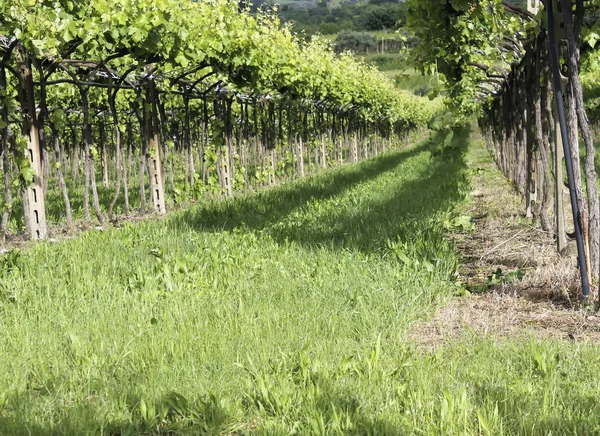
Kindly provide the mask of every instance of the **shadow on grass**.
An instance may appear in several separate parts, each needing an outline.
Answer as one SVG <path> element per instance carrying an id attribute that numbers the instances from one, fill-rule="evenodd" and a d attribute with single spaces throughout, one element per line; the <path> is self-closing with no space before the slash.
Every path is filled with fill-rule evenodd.
<path id="1" fill-rule="evenodd" d="M 121 410 L 122 419 L 112 419 L 100 417 L 92 399 L 90 402 L 72 404 L 59 410 L 50 418 L 56 425 L 43 424 L 29 419 L 27 411 L 39 405 L 39 398 L 22 395 L 7 399 L 6 403 L 12 411 L 11 416 L 3 416 L 0 412 L 0 435 L 34 435 L 39 436 L 62 435 L 143 435 L 208 434 L 231 434 L 233 426 L 239 426 L 234 417 L 222 404 L 216 396 L 209 395 L 191 400 L 171 391 L 155 401 L 142 400 L 138 395 L 125 392 L 121 402 L 125 410 Z"/>
<path id="2" fill-rule="evenodd" d="M 287 183 L 274 188 L 261 189 L 257 192 L 247 193 L 233 199 L 218 201 L 211 201 L 201 207 L 191 208 L 181 216 L 173 219 L 176 225 L 188 226 L 205 231 L 220 231 L 236 228 L 243 225 L 256 230 L 264 228 L 280 220 L 297 208 L 315 199 L 323 199 L 335 197 L 355 185 L 375 178 L 385 172 L 393 169 L 408 159 L 428 149 L 424 142 L 413 148 L 396 153 L 392 153 L 372 159 L 351 167 L 333 169 L 324 174 L 318 174 L 296 182 Z M 50 223 L 65 223 L 65 210 L 64 199 L 59 189 L 50 189 L 46 196 L 46 214 Z M 81 176 L 76 184 L 73 180 L 67 181 L 71 207 L 74 219 L 83 219 L 83 181 Z M 100 207 L 104 214 L 114 195 L 114 186 L 105 188 L 99 179 L 97 185 Z M 11 219 L 18 229 L 25 227 L 21 197 L 15 197 Z M 136 210 L 141 203 L 139 185 L 133 183 L 129 188 L 129 200 L 131 208 Z M 123 186 L 114 207 L 115 213 L 122 213 L 124 206 Z M 96 223 L 90 190 L 89 204 L 91 220 Z M 146 195 L 150 187 L 146 186 Z"/>
<path id="3" fill-rule="evenodd" d="M 353 186 L 375 178 L 385 172 L 393 169 L 408 159 L 425 151 L 427 145 L 421 144 L 414 148 L 396 153 L 392 153 L 379 158 L 363 162 L 355 166 L 332 170 L 324 174 L 318 174 L 299 181 L 260 191 L 229 200 L 209 203 L 201 207 L 191 209 L 172 219 L 171 224 L 176 227 L 196 229 L 200 231 L 216 231 L 231 230 L 242 226 L 255 230 L 263 229 L 281 220 L 296 209 L 316 199 L 329 199 L 341 194 Z"/>
<path id="4" fill-rule="evenodd" d="M 389 238 L 403 237 L 406 232 L 422 225 L 438 211 L 446 211 L 463 196 L 465 183 L 463 154 L 469 141 L 470 130 L 468 126 L 456 139 L 456 148 L 462 151 L 453 159 L 430 159 L 420 178 L 399 185 L 396 191 L 389 190 L 383 195 L 366 196 L 364 207 L 353 207 L 341 203 L 333 207 L 325 204 L 326 212 L 311 222 L 284 222 L 296 211 L 318 200 L 331 200 L 358 185 L 375 179 L 387 172 L 395 171 L 409 159 L 427 151 L 428 145 L 426 141 L 408 150 L 387 154 L 351 167 L 341 168 L 294 183 L 227 201 L 213 203 L 189 210 L 172 218 L 169 224 L 181 230 L 193 229 L 197 231 L 219 232 L 239 228 L 264 231 L 279 242 L 293 241 L 310 246 L 334 246 L 356 249 L 370 252 L 378 248 Z"/>
<path id="5" fill-rule="evenodd" d="M 275 428 L 256 426 L 257 422 L 263 421 L 265 417 L 252 416 L 256 411 L 249 411 L 250 415 L 246 416 L 243 423 L 239 422 L 240 415 L 236 416 L 218 406 L 216 410 L 202 401 L 198 403 L 187 403 L 186 409 L 180 410 L 167 406 L 164 418 L 154 415 L 141 416 L 139 404 L 136 404 L 131 419 L 103 421 L 91 405 L 76 405 L 60 412 L 60 423 L 53 426 L 29 421 L 26 414 L 16 414 L 10 417 L 0 417 L 0 435 L 26 436 L 93 435 L 97 434 L 126 436 L 127 435 L 167 435 L 186 434 L 193 435 L 246 434 L 290 435 L 293 428 L 303 427 L 305 431 L 300 434 L 317 434 L 310 416 L 304 416 L 293 425 L 279 425 Z M 328 424 L 337 412 L 350 417 L 351 429 L 346 429 L 345 434 L 352 435 L 401 435 L 410 433 L 410 427 L 373 416 L 351 404 L 353 395 L 342 396 L 337 392 L 323 392 L 323 398 L 328 401 L 318 401 L 316 409 L 312 409 L 310 413 L 322 416 Z M 278 420 L 282 418 L 276 415 L 266 417 Z M 27 403 L 21 403 L 22 407 L 27 407 Z M 326 430 L 331 426 L 326 424 Z"/>
<path id="6" fill-rule="evenodd" d="M 450 162 L 433 161 L 426 167 L 424 177 L 404 183 L 389 196 L 382 201 L 372 202 L 359 209 L 350 210 L 343 208 L 338 208 L 308 224 L 274 228 L 269 230 L 269 234 L 279 241 L 292 240 L 305 245 L 314 246 L 330 245 L 371 252 L 385 246 L 388 239 L 410 240 L 418 230 L 429 228 L 429 219 L 438 212 L 445 212 L 463 198 L 466 180 L 462 174 L 464 164 L 462 159 Z"/>
<path id="7" fill-rule="evenodd" d="M 0 435 L 36 435 L 40 436 L 97 434 L 114 435 L 239 434 L 276 435 L 299 434 L 398 435 L 419 433 L 432 434 L 477 434 L 478 424 L 473 422 L 481 416 L 496 417 L 492 434 L 597 434 L 597 399 L 589 395 L 571 395 L 567 409 L 553 416 L 536 418 L 531 416 L 531 410 L 541 410 L 545 407 L 527 392 L 508 388 L 497 383 L 478 385 L 471 397 L 468 425 L 461 412 L 445 421 L 441 410 L 446 399 L 442 393 L 431 396 L 429 402 L 423 404 L 424 410 L 412 410 L 417 420 L 404 408 L 415 403 L 399 399 L 395 407 L 386 407 L 387 412 L 374 413 L 367 398 L 341 385 L 338 378 L 322 374 L 314 374 L 308 383 L 318 389 L 306 389 L 304 380 L 289 374 L 286 387 L 268 384 L 265 391 L 251 390 L 246 393 L 247 404 L 231 411 L 217 396 L 211 395 L 189 400 L 172 392 L 164 395 L 155 402 L 144 402 L 143 408 L 139 397 L 130 394 L 125 401 L 121 419 L 102 418 L 92 402 L 69 405 L 55 412 L 54 425 L 45 425 L 36 420 L 30 420 L 28 411 L 43 399 L 21 396 L 6 399 L 4 410 L 12 409 L 10 416 L 0 416 Z M 262 395 L 273 395 L 274 400 L 286 393 L 290 387 L 302 393 L 300 397 L 290 394 L 291 402 L 281 410 L 273 407 Z M 377 377 L 376 383 L 390 382 Z M 582 410 L 591 412 L 588 416 Z"/>

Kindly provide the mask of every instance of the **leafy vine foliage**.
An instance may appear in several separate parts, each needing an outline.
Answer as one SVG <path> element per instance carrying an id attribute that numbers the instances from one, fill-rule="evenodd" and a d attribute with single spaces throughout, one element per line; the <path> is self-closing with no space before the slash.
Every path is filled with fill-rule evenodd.
<path id="1" fill-rule="evenodd" d="M 527 215 L 539 221 L 543 229 L 554 231 L 559 252 L 566 255 L 568 233 L 564 209 L 563 155 L 553 94 L 547 35 L 548 27 L 557 23 L 547 23 L 543 4 L 534 7 L 507 0 L 492 0 L 488 1 L 462 0 L 425 1 L 409 0 L 410 10 L 408 21 L 422 42 L 418 49 L 418 59 L 422 70 L 438 70 L 449 90 L 449 102 L 460 122 L 476 115 L 487 144 L 492 151 L 501 170 L 526 199 Z M 598 68 L 600 60 L 597 44 L 600 25 L 598 0 L 554 0 L 556 10 L 562 11 L 563 24 L 556 29 L 564 42 L 560 49 L 564 68 L 563 83 L 567 114 L 575 183 L 582 215 L 580 220 L 586 241 L 586 255 L 592 279 L 597 281 L 600 275 L 600 212 L 598 197 L 593 126 L 598 123 Z M 579 142 L 581 138 L 586 146 L 585 161 L 580 165 Z M 585 177 L 585 190 L 582 180 L 582 172 Z"/>
<path id="2" fill-rule="evenodd" d="M 413 130 L 423 127 L 442 108 L 442 101 L 424 99 L 399 90 L 385 76 L 348 54 L 336 54 L 319 38 L 307 43 L 297 39 L 288 26 L 282 26 L 274 13 L 263 12 L 253 15 L 231 0 L 186 1 L 172 0 L 98 0 L 83 2 L 68 0 L 0 0 L 0 102 L 2 137 L 1 148 L 5 186 L 2 232 L 9 234 L 9 218 L 15 211 L 14 191 L 22 194 L 23 222 L 33 238 L 46 236 L 44 198 L 50 188 L 61 191 L 67 226 L 73 226 L 71 196 L 83 193 L 83 219 L 90 222 L 90 192 L 94 212 L 99 222 L 114 218 L 116 208 L 126 214 L 132 211 L 132 180 L 139 182 L 139 209 L 165 212 L 167 202 L 203 198 L 274 183 L 285 178 L 302 176 L 310 171 L 378 153 Z M 108 205 L 101 201 L 112 185 Z"/>

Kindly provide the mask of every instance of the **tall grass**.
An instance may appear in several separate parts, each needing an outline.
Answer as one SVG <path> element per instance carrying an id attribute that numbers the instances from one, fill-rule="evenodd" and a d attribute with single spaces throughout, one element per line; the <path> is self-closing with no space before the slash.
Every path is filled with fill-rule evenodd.
<path id="1" fill-rule="evenodd" d="M 376 411 L 378 403 L 386 404 L 385 381 L 366 383 L 378 370 L 392 371 L 407 350 L 404 339 L 407 326 L 449 291 L 458 260 L 456 250 L 444 239 L 441 217 L 464 197 L 463 163 L 434 161 L 422 146 L 333 170 L 299 182 L 228 201 L 209 203 L 160 221 L 142 223 L 105 231 L 93 231 L 78 239 L 57 244 L 44 243 L 25 253 L 13 253 L 0 261 L 0 375 L 0 433 L 16 434 L 164 432 L 170 429 L 193 432 L 302 432 L 329 431 L 331 416 L 345 416 L 345 409 Z"/>
<path id="2" fill-rule="evenodd" d="M 0 260 L 0 434 L 361 434 L 596 434 L 598 430 L 598 352 L 592 345 L 543 343 L 533 340 L 505 343 L 468 337 L 428 355 L 407 341 L 406 329 L 452 293 L 459 256 L 444 235 L 448 214 L 464 201 L 468 189 L 462 157 L 445 161 L 433 159 L 423 145 L 244 197 L 202 205 L 160 221 L 126 225 L 121 229 L 90 232 L 78 239 L 56 244 L 44 243 L 27 252 L 13 252 Z M 468 131 L 454 140 L 467 144 Z"/>

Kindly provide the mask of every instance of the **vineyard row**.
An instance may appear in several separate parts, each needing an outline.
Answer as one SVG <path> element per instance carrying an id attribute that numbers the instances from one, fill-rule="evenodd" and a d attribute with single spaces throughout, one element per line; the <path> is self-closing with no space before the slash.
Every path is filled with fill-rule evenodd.
<path id="1" fill-rule="evenodd" d="M 60 1 L 27 3 L 4 0 L 4 14 L 0 22 L 0 149 L 4 181 L 2 228 L 4 235 L 25 229 L 32 239 L 46 239 L 48 232 L 47 213 L 46 194 L 61 192 L 66 227 L 73 227 L 73 203 L 82 203 L 83 220 L 89 224 L 91 206 L 100 224 L 113 217 L 116 206 L 125 214 L 135 209 L 166 213 L 168 200 L 201 199 L 208 193 L 232 195 L 235 190 L 275 183 L 277 178 L 296 176 L 337 163 L 371 156 L 426 124 L 442 108 L 439 100 L 430 101 L 399 90 L 383 74 L 346 54 L 337 55 L 322 41 L 301 42 L 269 12 L 252 15 L 229 0 L 201 2 L 166 0 L 97 1 L 84 4 Z M 97 184 L 113 187 L 108 200 L 101 201 Z M 132 206 L 133 179 L 140 186 L 137 204 Z"/>

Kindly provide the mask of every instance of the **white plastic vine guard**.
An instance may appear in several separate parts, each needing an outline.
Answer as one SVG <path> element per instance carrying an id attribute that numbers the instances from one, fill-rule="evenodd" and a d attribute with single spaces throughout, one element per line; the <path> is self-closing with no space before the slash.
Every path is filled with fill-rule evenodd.
<path id="1" fill-rule="evenodd" d="M 528 11 L 535 15 L 538 13 L 540 6 L 540 0 L 527 0 L 527 7 Z"/>

